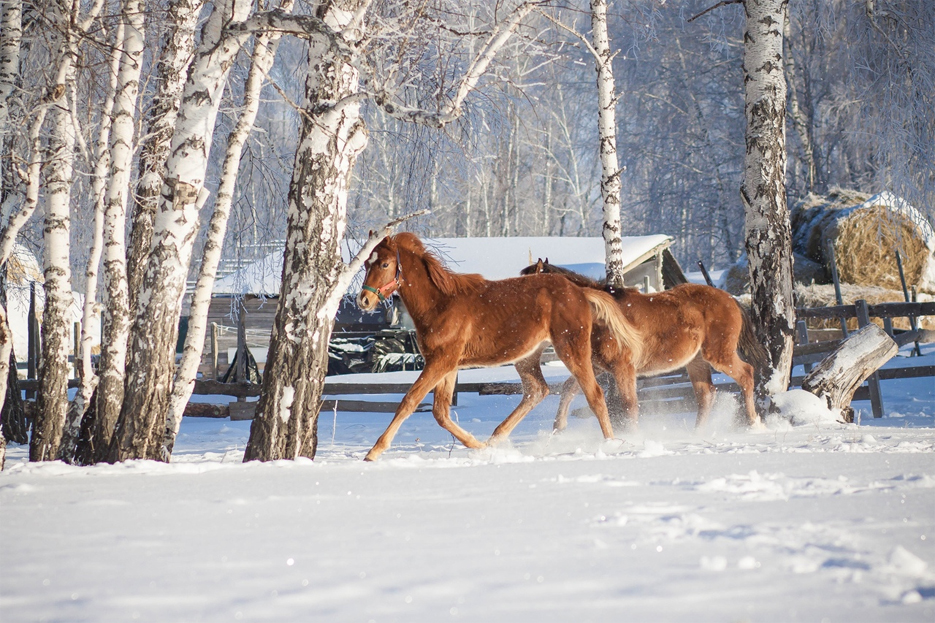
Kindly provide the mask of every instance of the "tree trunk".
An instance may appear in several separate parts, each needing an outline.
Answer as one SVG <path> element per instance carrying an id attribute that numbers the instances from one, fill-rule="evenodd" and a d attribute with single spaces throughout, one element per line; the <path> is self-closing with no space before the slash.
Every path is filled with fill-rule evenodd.
<path id="1" fill-rule="evenodd" d="M 795 320 L 792 292 L 792 262 L 791 231 L 785 191 L 785 112 L 786 90 L 782 61 L 783 43 L 782 31 L 787 5 L 786 0 L 747 0 L 744 4 L 746 15 L 743 62 L 745 91 L 746 147 L 741 195 L 745 210 L 746 247 L 751 281 L 753 315 L 759 341 L 766 346 L 770 360 L 767 369 L 759 371 L 757 383 L 758 404 L 761 409 L 769 408 L 770 396 L 787 390 L 791 370 Z"/>
<path id="2" fill-rule="evenodd" d="M 601 190 L 603 202 L 603 221 L 602 234 L 605 244 L 607 284 L 619 288 L 624 287 L 620 216 L 621 172 L 617 159 L 615 108 L 617 99 L 612 65 L 613 55 L 611 51 L 607 25 L 607 0 L 591 0 L 591 12 L 593 49 L 596 59 L 598 102 L 599 147 L 602 171 Z"/>
<path id="3" fill-rule="evenodd" d="M 22 34 L 22 0 L 4 0 L 0 5 L 1 14 L 0 19 L 0 136 L 5 136 L 9 117 L 9 105 L 8 100 L 14 89 L 19 71 L 20 54 Z"/>
<path id="4" fill-rule="evenodd" d="M 869 324 L 852 334 L 824 359 L 807 375 L 802 384 L 802 388 L 826 400 L 828 408 L 840 410 L 843 418 L 849 422 L 853 422 L 853 410 L 850 405 L 854 393 L 865 380 L 898 352 L 898 347 L 895 341 L 875 324 Z"/>
<path id="5" fill-rule="evenodd" d="M 105 201 L 110 165 L 110 133 L 113 122 L 113 112 L 122 55 L 118 52 L 124 39 L 125 26 L 122 20 L 118 25 L 114 39 L 114 52 L 111 57 L 109 86 L 102 109 L 99 134 L 95 147 L 95 167 L 92 179 L 91 196 L 94 201 L 94 219 L 91 248 L 86 269 L 86 287 L 82 316 L 80 346 L 80 363 L 78 370 L 80 385 L 70 409 L 63 444 L 76 445 L 75 453 L 87 457 L 94 457 L 96 453 L 93 445 L 89 448 L 77 448 L 81 421 L 92 400 L 99 379 L 92 368 L 92 327 L 98 316 L 96 301 L 98 284 L 98 273 L 103 247 Z M 93 434 L 86 441 L 93 444 Z"/>
<path id="6" fill-rule="evenodd" d="M 110 140 L 110 175 L 105 202 L 103 237 L 104 241 L 104 273 L 106 292 L 98 391 L 94 424 L 92 429 L 93 461 L 105 461 L 123 401 L 130 317 L 128 294 L 125 235 L 126 223 L 126 210 L 133 150 L 135 114 L 144 42 L 144 14 L 139 0 L 125 0 L 121 17 L 124 27 L 124 33 Z"/>
<path id="7" fill-rule="evenodd" d="M 207 197 L 204 181 L 217 111 L 230 66 L 244 38 L 223 37 L 223 28 L 230 20 L 241 21 L 250 7 L 245 3 L 235 4 L 229 0 L 217 4 L 202 31 L 202 40 L 189 72 L 166 167 L 165 183 L 154 223 L 153 237 L 144 275 L 139 289 L 136 314 L 130 336 L 124 399 L 108 454 L 108 461 L 118 461 L 137 458 L 159 459 L 175 367 L 175 352 L 181 303 L 197 230 L 199 207 Z"/>
<path id="8" fill-rule="evenodd" d="M 272 66 L 281 37 L 280 33 L 272 32 L 258 35 L 255 42 L 251 65 L 244 92 L 243 112 L 229 138 L 213 215 L 210 222 L 197 284 L 192 299 L 188 329 L 183 354 L 175 380 L 164 432 L 162 459 L 169 460 L 184 412 L 192 393 L 198 366 L 201 360 L 207 327 L 207 318 L 214 284 L 230 213 L 243 147 L 254 125 L 260 102 L 260 92 L 265 78 Z M 285 0 L 282 10 L 291 10 L 293 0 Z"/>
<path id="9" fill-rule="evenodd" d="M 170 25 L 162 45 L 159 60 L 156 93 L 149 111 L 144 135 L 149 137 L 141 144 L 137 190 L 134 196 L 131 234 L 127 252 L 127 280 L 130 309 L 136 310 L 136 299 L 145 269 L 153 232 L 153 223 L 164 179 L 165 169 L 189 65 L 194 51 L 196 27 L 204 0 L 175 0 L 169 6 L 166 19 Z"/>
<path id="10" fill-rule="evenodd" d="M 817 170 L 812 137 L 807 120 L 800 107 L 796 84 L 796 66 L 794 56 L 792 52 L 791 23 L 788 9 L 786 9 L 783 29 L 784 53 L 784 69 L 788 83 L 789 107 L 788 111 L 802 146 L 803 156 L 806 172 L 806 192 L 815 192 L 817 184 Z"/>
<path id="11" fill-rule="evenodd" d="M 337 53 L 324 37 L 314 37 L 309 44 L 309 62 L 301 134 L 288 198 L 289 204 L 283 278 L 261 393 L 243 460 L 271 460 L 304 456 L 314 458 L 317 446 L 317 420 L 326 369 L 327 349 L 334 318 L 343 291 L 334 296 L 341 275 L 340 246 L 345 234 L 347 191 L 356 157 L 365 146 L 367 139 L 358 101 L 352 98 L 358 91 L 359 72 L 348 57 Z M 330 4 L 321 18 L 338 31 L 348 24 L 362 0 Z"/>
<path id="12" fill-rule="evenodd" d="M 49 146 L 46 209 L 44 221 L 44 277 L 45 303 L 43 314 L 41 359 L 38 374 L 37 416 L 34 423 L 30 449 L 30 461 L 46 461 L 59 459 L 59 451 L 68 408 L 67 385 L 69 373 L 70 327 L 68 313 L 73 301 L 70 270 L 70 202 L 76 132 L 67 100 L 63 99 L 54 109 L 52 133 Z M 64 87 L 75 79 L 71 69 L 60 84 Z M 69 44 L 69 57 L 74 51 Z"/>

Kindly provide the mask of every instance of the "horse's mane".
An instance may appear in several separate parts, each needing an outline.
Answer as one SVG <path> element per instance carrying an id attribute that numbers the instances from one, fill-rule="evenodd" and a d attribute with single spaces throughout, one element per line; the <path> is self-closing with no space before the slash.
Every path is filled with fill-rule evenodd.
<path id="1" fill-rule="evenodd" d="M 445 296 L 452 296 L 476 291 L 485 280 L 480 274 L 462 274 L 453 272 L 447 269 L 439 257 L 427 249 L 419 238 L 410 232 L 403 232 L 393 237 L 396 244 L 416 254 L 421 259 L 431 281 Z"/>
<path id="2" fill-rule="evenodd" d="M 558 274 L 564 277 L 576 285 L 582 287 L 600 290 L 606 290 L 606 286 L 603 282 L 590 278 L 566 268 L 550 264 L 547 259 L 543 262 L 540 258 L 540 261 L 521 270 L 520 275 L 528 275 L 540 273 Z"/>

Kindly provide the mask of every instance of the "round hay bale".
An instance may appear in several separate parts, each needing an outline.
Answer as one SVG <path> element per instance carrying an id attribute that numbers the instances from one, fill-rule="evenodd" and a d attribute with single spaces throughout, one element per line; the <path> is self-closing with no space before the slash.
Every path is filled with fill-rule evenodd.
<path id="1" fill-rule="evenodd" d="M 830 255 L 827 250 L 833 248 L 840 282 L 902 290 L 895 253 L 900 252 L 907 284 L 916 286 L 923 291 L 935 293 L 935 233 L 925 217 L 905 201 L 886 191 L 870 197 L 863 193 L 835 188 L 825 197 L 810 195 L 795 205 L 791 214 L 794 251 L 825 268 L 830 278 Z M 816 279 L 816 283 L 829 281 Z"/>
<path id="2" fill-rule="evenodd" d="M 823 232 L 823 244 L 833 244 L 840 280 L 845 283 L 860 285 L 872 285 L 895 290 L 902 288 L 895 256 L 896 251 L 900 254 L 907 284 L 921 285 L 930 253 L 923 239 L 910 219 L 881 205 L 876 205 L 865 208 L 858 208 Z"/>

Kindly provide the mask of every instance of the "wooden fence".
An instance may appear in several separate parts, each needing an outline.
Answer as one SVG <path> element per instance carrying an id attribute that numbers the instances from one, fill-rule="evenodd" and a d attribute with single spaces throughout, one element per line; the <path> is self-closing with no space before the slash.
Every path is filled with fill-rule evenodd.
<path id="1" fill-rule="evenodd" d="M 873 317 L 882 319 L 886 331 L 900 346 L 913 342 L 929 342 L 935 340 L 935 332 L 918 329 L 896 333 L 892 328 L 891 318 L 935 315 L 935 303 L 888 303 L 869 305 L 864 301 L 858 301 L 853 305 L 797 309 L 797 344 L 794 349 L 794 365 L 809 366 L 821 360 L 841 343 L 842 339 L 811 342 L 804 320 L 809 318 L 840 319 L 857 318 L 859 327 L 865 326 Z M 322 411 L 332 411 L 390 413 L 396 410 L 399 400 L 362 400 L 358 398 L 341 398 L 341 396 L 402 395 L 409 389 L 411 383 L 358 383 L 331 379 L 325 383 Z M 696 410 L 693 390 L 684 369 L 668 375 L 638 379 L 638 396 L 642 413 L 657 411 L 683 412 Z M 238 401 L 228 405 L 220 404 L 190 403 L 185 413 L 189 416 L 252 419 L 256 402 L 247 402 L 247 398 L 260 396 L 260 385 L 250 383 L 222 383 L 212 380 L 202 380 L 195 383 L 194 395 L 221 395 L 234 397 Z M 893 367 L 879 370 L 854 394 L 854 400 L 870 400 L 874 417 L 882 417 L 884 413 L 879 382 L 893 379 L 935 376 L 935 365 Z M 481 395 L 512 395 L 523 393 L 520 382 L 482 383 L 467 383 L 457 382 L 453 402 L 456 406 L 458 393 L 477 393 Z M 732 381 L 715 385 L 719 391 L 739 392 L 739 388 Z M 21 390 L 34 391 L 37 387 L 36 380 L 22 380 L 19 385 Z M 805 376 L 792 376 L 791 387 L 800 386 Z M 550 392 L 560 393 L 561 383 L 551 383 Z M 423 403 L 417 410 L 430 410 L 431 404 Z M 69 387 L 77 387 L 77 379 L 69 381 Z"/>

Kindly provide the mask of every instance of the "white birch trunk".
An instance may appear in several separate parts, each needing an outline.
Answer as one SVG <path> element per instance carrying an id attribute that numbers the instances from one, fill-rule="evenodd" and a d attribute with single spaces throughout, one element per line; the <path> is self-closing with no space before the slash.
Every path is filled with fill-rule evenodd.
<path id="1" fill-rule="evenodd" d="M 91 196 L 94 201 L 94 220 L 91 245 L 86 271 L 86 286 L 82 317 L 80 343 L 79 388 L 70 408 L 66 429 L 63 435 L 64 454 L 68 457 L 72 447 L 76 445 L 81 421 L 88 407 L 97 384 L 97 377 L 92 367 L 92 346 L 93 342 L 92 327 L 98 313 L 97 295 L 98 273 L 103 247 L 103 229 L 106 192 L 110 166 L 110 133 L 113 120 L 113 109 L 118 82 L 121 54 L 116 52 L 111 55 L 110 80 L 101 112 L 100 128 L 94 151 L 95 167 L 92 176 Z M 116 30 L 114 50 L 119 50 L 124 37 L 124 25 L 121 21 Z"/>
<path id="2" fill-rule="evenodd" d="M 8 387 L 8 382 L 10 370 L 10 357 L 13 345 L 13 337 L 10 328 L 6 311 L 3 305 L 0 305 L 0 411 L 2 413 L 6 398 Z M 0 427 L 0 472 L 4 468 L 7 439 L 4 434 L 2 425 Z"/>
<path id="3" fill-rule="evenodd" d="M 323 36 L 310 40 L 302 127 L 288 199 L 287 235 L 282 284 L 261 393 L 243 461 L 293 459 L 299 456 L 314 457 L 317 444 L 317 419 L 324 378 L 323 362 L 340 296 L 331 296 L 341 272 L 340 245 L 345 233 L 347 192 L 355 159 L 366 145 L 367 137 L 357 100 L 359 73 L 347 57 L 338 53 Z M 363 2 L 351 0 L 332 4 L 324 15 L 325 22 L 340 33 Z"/>
<path id="4" fill-rule="evenodd" d="M 131 331 L 127 363 L 126 392 L 108 456 L 111 461 L 139 458 L 157 459 L 161 457 L 162 440 L 175 367 L 175 352 L 181 303 L 197 230 L 199 197 L 205 198 L 204 180 L 218 107 L 231 63 L 243 40 L 222 36 L 222 29 L 230 20 L 241 21 L 250 5 L 226 0 L 217 4 L 204 27 L 198 53 L 192 63 L 184 91 L 167 163 L 163 190 L 155 220 L 150 250 L 138 296 L 136 314 Z"/>
<path id="5" fill-rule="evenodd" d="M 37 396 L 36 414 L 30 446 L 30 461 L 57 460 L 68 410 L 67 385 L 69 372 L 70 326 L 68 311 L 73 302 L 70 268 L 70 196 L 76 140 L 75 129 L 68 103 L 63 100 L 54 110 L 47 168 L 44 228 L 44 254 L 43 258 L 45 301 L 43 313 L 41 355 L 38 375 L 39 389 Z M 63 85 L 73 81 L 74 73 L 70 70 Z"/>
<path id="6" fill-rule="evenodd" d="M 126 213 L 133 151 L 136 109 L 144 43 L 144 12 L 139 0 L 125 0 L 122 10 L 124 33 L 110 140 L 110 173 L 106 196 L 103 229 L 104 250 L 103 263 L 106 294 L 96 411 L 92 432 L 94 451 L 92 458 L 95 462 L 105 459 L 123 400 L 127 344 L 129 333 L 129 308 L 125 243 Z"/>
<path id="7" fill-rule="evenodd" d="M 141 144 L 137 190 L 134 196 L 131 236 L 127 252 L 128 264 L 128 290 L 131 310 L 136 310 L 136 299 L 150 249 L 153 230 L 153 222 L 163 184 L 166 163 L 188 70 L 194 52 L 196 27 L 205 0 L 176 0 L 169 5 L 166 18 L 170 26 L 162 45 L 159 60 L 156 93 L 150 108 L 144 134 L 149 137 Z"/>
<path id="8" fill-rule="evenodd" d="M 261 88 L 266 77 L 273 64 L 281 35 L 275 32 L 259 34 L 255 42 L 251 66 L 245 86 L 242 113 L 235 128 L 229 136 L 213 215 L 210 222 L 198 279 L 192 300 L 187 334 L 182 357 L 174 382 L 165 429 L 162 458 L 167 461 L 171 454 L 185 408 L 191 396 L 204 345 L 209 307 L 231 208 L 243 147 L 252 129 L 259 109 Z M 286 0 L 281 9 L 291 10 L 293 0 Z"/>
<path id="9" fill-rule="evenodd" d="M 0 136 L 5 136 L 9 117 L 9 98 L 12 93 L 19 72 L 19 68 L 22 33 L 22 0 L 1 0 L 0 7 L 1 14 L 0 19 Z"/>
<path id="10" fill-rule="evenodd" d="M 617 155 L 615 111 L 616 97 L 612 63 L 614 55 L 611 51 L 607 25 L 607 0 L 591 0 L 591 10 L 593 49 L 595 55 L 597 74 L 598 105 L 599 149 L 602 170 L 601 189 L 603 204 L 603 220 L 602 235 L 605 245 L 607 283 L 618 288 L 624 287 L 621 234 L 620 209 L 621 181 Z"/>
<path id="11" fill-rule="evenodd" d="M 761 409 L 769 407 L 771 396 L 786 390 L 790 377 L 794 337 L 795 317 L 792 293 L 792 264 L 791 231 L 785 191 L 785 116 L 786 86 L 783 71 L 783 26 L 787 9 L 786 0 L 745 0 L 746 17 L 743 66 L 744 72 L 746 121 L 746 150 L 741 195 L 745 210 L 746 250 L 749 258 L 754 323 L 759 341 L 766 346 L 770 361 L 767 369 L 759 371 L 757 383 L 758 403 Z"/>

